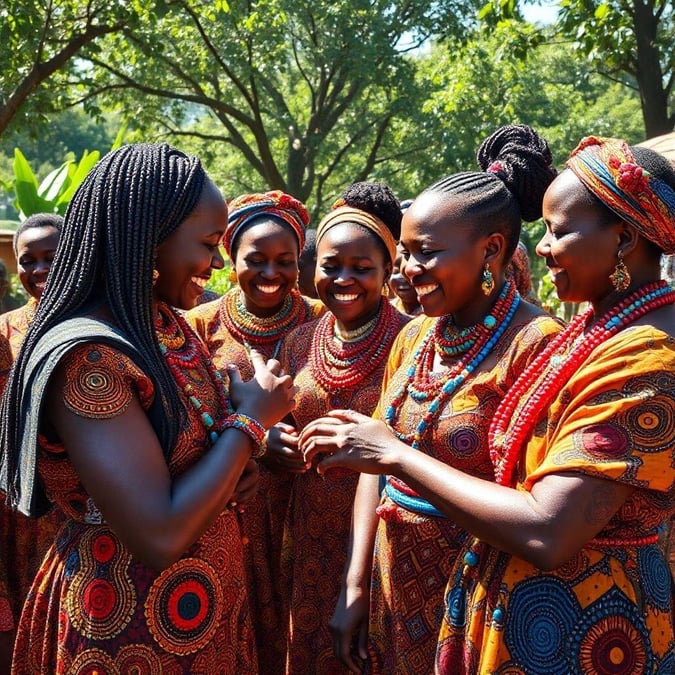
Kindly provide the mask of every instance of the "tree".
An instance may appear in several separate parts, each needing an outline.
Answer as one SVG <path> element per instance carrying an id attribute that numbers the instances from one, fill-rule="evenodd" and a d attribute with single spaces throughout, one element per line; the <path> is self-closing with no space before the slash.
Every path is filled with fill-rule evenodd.
<path id="1" fill-rule="evenodd" d="M 101 36 L 121 30 L 133 14 L 127 7 L 131 3 L 114 0 L 91 0 L 85 3 L 74 0 L 5 0 L 0 9 L 0 43 L 2 47 L 0 54 L 0 136 L 21 112 L 29 99 L 34 98 L 34 108 L 43 112 L 54 109 L 63 92 L 57 87 L 47 90 L 42 86 L 56 75 L 74 67 L 76 57 Z"/>
<path id="2" fill-rule="evenodd" d="M 354 170 L 351 181 L 371 175 L 394 118 L 415 102 L 406 95 L 405 82 L 414 78 L 407 54 L 439 30 L 458 33 L 476 15 L 473 0 L 446 0 L 432 4 L 421 0 L 368 1 L 364 0 L 259 0 L 247 3 L 201 2 L 178 2 L 155 20 L 107 37 L 99 54 L 87 57 L 93 68 L 84 101 L 92 110 L 101 105 L 122 105 L 131 117 L 164 130 L 172 139 L 189 133 L 215 145 L 222 152 L 227 146 L 243 156 L 257 175 L 257 184 L 249 188 L 280 188 L 306 201 L 313 196 L 316 210 L 345 182 L 340 168 L 348 160 Z M 216 125 L 205 122 L 206 111 Z"/>

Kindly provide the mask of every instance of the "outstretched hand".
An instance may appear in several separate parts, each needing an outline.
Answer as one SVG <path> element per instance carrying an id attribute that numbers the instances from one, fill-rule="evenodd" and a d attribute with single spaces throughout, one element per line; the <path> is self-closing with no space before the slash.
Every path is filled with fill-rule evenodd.
<path id="1" fill-rule="evenodd" d="M 299 447 L 307 464 L 318 459 L 317 470 L 321 474 L 331 468 L 340 467 L 363 473 L 376 474 L 387 473 L 395 460 L 396 454 L 402 444 L 385 423 L 351 410 L 333 410 L 323 417 L 310 422 L 300 434 Z"/>
<path id="2" fill-rule="evenodd" d="M 266 360 L 257 350 L 251 350 L 250 357 L 251 363 L 254 369 L 254 375 L 252 379 L 246 382 L 242 381 L 238 368 L 232 364 L 227 367 L 230 383 L 230 398 L 237 412 L 249 415 L 259 421 L 267 430 L 291 412 L 295 407 L 294 395 L 298 392 L 290 376 L 282 372 L 280 363 L 275 359 Z"/>

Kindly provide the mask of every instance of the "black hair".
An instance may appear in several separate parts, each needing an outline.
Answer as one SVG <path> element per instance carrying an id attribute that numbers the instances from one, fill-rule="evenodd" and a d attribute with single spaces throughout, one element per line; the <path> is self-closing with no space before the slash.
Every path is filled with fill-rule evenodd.
<path id="1" fill-rule="evenodd" d="M 428 188 L 424 192 L 433 192 L 461 198 L 464 213 L 481 236 L 497 231 L 505 235 L 507 244 L 505 262 L 509 260 L 518 245 L 523 220 L 530 222 L 541 218 L 544 193 L 557 174 L 548 144 L 531 127 L 524 125 L 507 125 L 500 128 L 483 141 L 477 152 L 477 161 L 483 172 L 468 171 L 449 175 Z"/>
<path id="2" fill-rule="evenodd" d="M 169 457 L 186 414 L 177 386 L 161 353 L 154 327 L 152 311 L 152 275 L 157 245 L 167 238 L 195 208 L 208 179 L 197 157 L 190 157 L 166 144 L 135 144 L 121 147 L 103 157 L 88 174 L 73 196 L 66 213 L 59 245 L 50 272 L 50 281 L 38 304 L 36 312 L 10 374 L 0 408 L 0 449 L 4 454 L 6 490 L 14 503 L 18 496 L 18 455 L 22 437 L 20 401 L 20 390 L 28 362 L 38 342 L 47 331 L 67 318 L 87 311 L 97 303 L 106 303 L 117 326 L 134 345 L 139 353 L 143 370 L 152 378 L 161 414 L 155 428 L 165 456 Z"/>
<path id="3" fill-rule="evenodd" d="M 29 229 L 45 227 L 53 227 L 60 235 L 63 226 L 64 218 L 58 214 L 42 213 L 37 213 L 31 215 L 19 224 L 13 236 L 13 248 L 15 256 L 18 254 L 18 239 L 22 233 Z"/>
<path id="4" fill-rule="evenodd" d="M 279 225 L 288 232 L 292 234 L 298 249 L 298 256 L 300 254 L 298 234 L 288 222 L 272 213 L 266 212 L 262 212 L 252 217 L 239 229 L 232 241 L 230 249 L 231 253 L 230 257 L 232 262 L 236 262 L 236 258 L 242 235 L 253 226 L 267 222 L 272 222 Z"/>
<path id="5" fill-rule="evenodd" d="M 305 243 L 301 252 L 300 253 L 300 261 L 312 261 L 316 259 L 316 229 L 310 228 L 305 231 Z"/>

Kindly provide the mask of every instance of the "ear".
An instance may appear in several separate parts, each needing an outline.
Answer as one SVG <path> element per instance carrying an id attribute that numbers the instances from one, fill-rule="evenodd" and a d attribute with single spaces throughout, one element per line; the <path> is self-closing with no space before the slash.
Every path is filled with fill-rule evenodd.
<path id="1" fill-rule="evenodd" d="M 503 234 L 499 232 L 494 232 L 487 236 L 485 244 L 484 263 L 494 264 L 497 263 L 504 264 L 504 257 L 506 246 L 506 240 Z"/>
<path id="2" fill-rule="evenodd" d="M 387 262 L 384 267 L 385 277 L 385 283 L 389 283 L 388 282 L 391 276 L 393 268 L 391 262 Z"/>
<path id="3" fill-rule="evenodd" d="M 640 235 L 634 226 L 623 220 L 620 220 L 615 227 L 617 230 L 618 244 L 617 248 L 622 252 L 624 258 L 634 251 L 640 240 Z"/>

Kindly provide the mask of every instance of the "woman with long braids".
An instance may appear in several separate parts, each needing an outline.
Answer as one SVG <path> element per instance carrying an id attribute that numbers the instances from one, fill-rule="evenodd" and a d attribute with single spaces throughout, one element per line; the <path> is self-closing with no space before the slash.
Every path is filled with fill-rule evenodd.
<path id="1" fill-rule="evenodd" d="M 255 379 L 243 385 L 235 368 L 229 372 L 229 393 L 200 340 L 176 310 L 193 307 L 213 269 L 224 265 L 218 247 L 227 223 L 227 205 L 199 162 L 164 144 L 137 144 L 108 153 L 88 174 L 70 203 L 48 283 L 9 378 L 1 410 L 2 485 L 14 505 L 27 515 L 38 516 L 55 502 L 67 517 L 37 574 L 19 622 L 12 673 L 119 672 L 254 672 L 257 666 L 248 613 L 241 543 L 234 513 L 228 507 L 247 462 L 264 449 L 264 430 L 290 412 L 294 389 L 289 377 L 277 376 L 279 363 L 254 355 Z"/>
<path id="2" fill-rule="evenodd" d="M 219 300 L 198 307 L 188 313 L 187 319 L 204 341 L 217 368 L 224 371 L 229 364 L 236 364 L 244 381 L 255 374 L 248 354 L 253 347 L 267 358 L 277 358 L 284 337 L 295 328 L 320 316 L 326 310 L 320 302 L 302 296 L 297 288 L 299 255 L 303 248 L 309 215 L 303 203 L 279 190 L 241 195 L 229 202 L 229 216 L 223 244 L 232 264 L 238 284 Z M 249 597 L 260 672 L 270 675 L 284 672 L 287 624 L 283 610 L 279 582 L 279 563 L 284 521 L 290 491 L 291 475 L 263 462 L 259 463 L 259 477 L 256 495 L 237 509 L 244 545 Z"/>
<path id="3" fill-rule="evenodd" d="M 673 447 L 675 410 L 675 292 L 660 277 L 660 255 L 675 252 L 675 172 L 665 158 L 646 148 L 628 147 L 623 141 L 588 137 L 575 149 L 564 170 L 546 192 L 543 211 L 547 229 L 536 250 L 544 258 L 561 301 L 590 303 L 588 309 L 575 319 L 520 376 L 497 411 L 490 430 L 490 448 L 498 486 L 488 486 L 458 474 L 446 474 L 439 503 L 472 533 L 449 579 L 446 613 L 439 641 L 437 671 L 444 673 L 675 673 L 675 645 L 673 629 L 673 581 L 658 542 L 658 528 L 675 513 L 675 456 Z"/>
<path id="4" fill-rule="evenodd" d="M 317 228 L 317 263 L 315 283 L 320 298 L 330 311 L 321 318 L 298 328 L 285 339 L 280 359 L 285 370 L 294 377 L 298 392 L 292 425 L 270 431 L 270 457 L 278 456 L 281 465 L 295 472 L 284 535 L 282 554 L 283 583 L 290 610 L 287 672 L 324 674 L 341 672 L 341 664 L 334 658 L 328 624 L 339 592 L 341 571 L 344 565 L 354 493 L 358 476 L 351 472 L 324 480 L 306 465 L 298 450 L 298 433 L 310 422 L 336 407 L 351 407 L 369 415 L 376 405 L 388 353 L 394 339 L 409 318 L 396 310 L 383 294 L 391 271 L 400 229 L 401 212 L 398 201 L 387 185 L 376 183 L 356 183 L 348 188 Z"/>
<path id="5" fill-rule="evenodd" d="M 517 377 L 560 329 L 558 322 L 519 297 L 513 279 L 505 273 L 520 236 L 521 221 L 540 218 L 543 194 L 555 175 L 548 146 L 530 127 L 515 125 L 498 129 L 477 150 L 481 170 L 449 175 L 420 194 L 403 215 L 401 238 L 404 272 L 416 290 L 425 315 L 414 319 L 400 334 L 391 351 L 374 420 L 350 410 L 337 410 L 305 427 L 299 442 L 306 461 L 331 453 L 317 467 L 329 482 L 332 467 L 342 466 L 362 472 L 355 501 L 351 540 L 341 593 L 331 624 L 337 656 L 355 673 L 363 666 L 377 673 L 432 673 L 443 608 L 443 593 L 450 569 L 466 534 L 462 523 L 441 509 L 436 495 L 443 472 L 452 467 L 488 482 L 493 477 L 486 433 L 495 410 Z M 387 475 L 384 495 L 380 498 L 379 473 Z"/>

